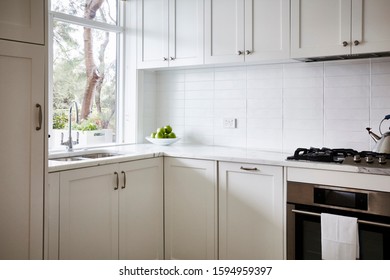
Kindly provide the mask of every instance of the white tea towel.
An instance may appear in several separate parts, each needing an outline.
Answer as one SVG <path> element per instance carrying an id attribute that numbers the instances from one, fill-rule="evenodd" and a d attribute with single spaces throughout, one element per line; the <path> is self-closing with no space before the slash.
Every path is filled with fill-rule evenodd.
<path id="1" fill-rule="evenodd" d="M 350 260 L 359 259 L 359 248 L 358 229 L 357 218 L 323 213 L 321 215 L 321 234 L 322 256 L 322 260 Z"/>

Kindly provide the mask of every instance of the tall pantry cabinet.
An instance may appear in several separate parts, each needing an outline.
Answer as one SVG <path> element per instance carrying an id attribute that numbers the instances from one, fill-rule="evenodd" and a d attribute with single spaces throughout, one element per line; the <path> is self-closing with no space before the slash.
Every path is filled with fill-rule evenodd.
<path id="1" fill-rule="evenodd" d="M 0 259 L 43 259 L 43 198 L 45 163 L 45 141 L 46 129 L 44 124 L 45 102 L 45 59 L 46 55 L 45 38 L 45 16 L 46 0 L 19 0 L 15 1 L 0 1 L 0 125 L 1 136 L 0 145 Z"/>

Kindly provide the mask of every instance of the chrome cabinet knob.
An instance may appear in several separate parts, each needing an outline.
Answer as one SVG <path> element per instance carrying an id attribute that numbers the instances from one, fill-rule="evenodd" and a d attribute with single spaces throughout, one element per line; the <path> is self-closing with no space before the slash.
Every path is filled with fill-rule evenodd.
<path id="1" fill-rule="evenodd" d="M 252 52 L 250 50 L 246 50 L 245 53 L 246 55 L 250 55 Z"/>
<path id="2" fill-rule="evenodd" d="M 343 41 L 342 44 L 344 47 L 348 46 L 348 42 L 347 41 Z"/>
<path id="3" fill-rule="evenodd" d="M 167 57 L 163 57 L 163 61 L 167 61 L 169 59 Z"/>
<path id="4" fill-rule="evenodd" d="M 354 43 L 355 46 L 357 46 L 361 43 L 357 40 L 355 40 Z"/>
<path id="5" fill-rule="evenodd" d="M 171 62 L 172 61 L 176 59 L 174 57 L 170 57 Z"/>
<path id="6" fill-rule="evenodd" d="M 242 55 L 243 53 L 243 52 L 239 50 L 238 52 L 237 50 L 237 55 Z"/>

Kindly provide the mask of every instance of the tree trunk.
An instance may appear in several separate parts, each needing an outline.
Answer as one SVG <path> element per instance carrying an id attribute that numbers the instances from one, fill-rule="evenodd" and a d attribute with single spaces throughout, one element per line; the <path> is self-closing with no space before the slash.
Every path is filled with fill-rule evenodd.
<path id="1" fill-rule="evenodd" d="M 93 96 L 98 82 L 101 78 L 100 76 L 94 60 L 92 31 L 91 28 L 84 28 L 84 50 L 87 81 L 82 104 L 81 113 L 80 115 L 81 119 L 87 119 L 91 111 L 92 106 L 93 102 Z M 89 19 L 94 19 L 98 10 L 101 6 L 105 0 L 86 0 L 85 12 L 84 13 L 84 18 Z"/>

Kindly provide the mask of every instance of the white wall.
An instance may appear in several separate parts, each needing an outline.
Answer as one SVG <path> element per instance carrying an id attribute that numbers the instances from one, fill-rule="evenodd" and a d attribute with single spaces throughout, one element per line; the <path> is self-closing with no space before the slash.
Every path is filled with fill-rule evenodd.
<path id="1" fill-rule="evenodd" d="M 170 124 L 184 142 L 290 152 L 299 147 L 308 147 L 353 148 L 359 150 L 368 150 L 372 144 L 364 127 L 371 126 L 374 131 L 378 131 L 378 125 L 383 116 L 390 113 L 390 58 L 310 63 L 300 63 L 210 68 L 151 72 L 145 73 L 144 120 L 144 135 L 148 135 L 157 127 Z M 224 117 L 238 118 L 237 129 L 223 129 L 222 122 Z M 388 124 L 383 126 L 383 130 L 387 130 Z"/>

